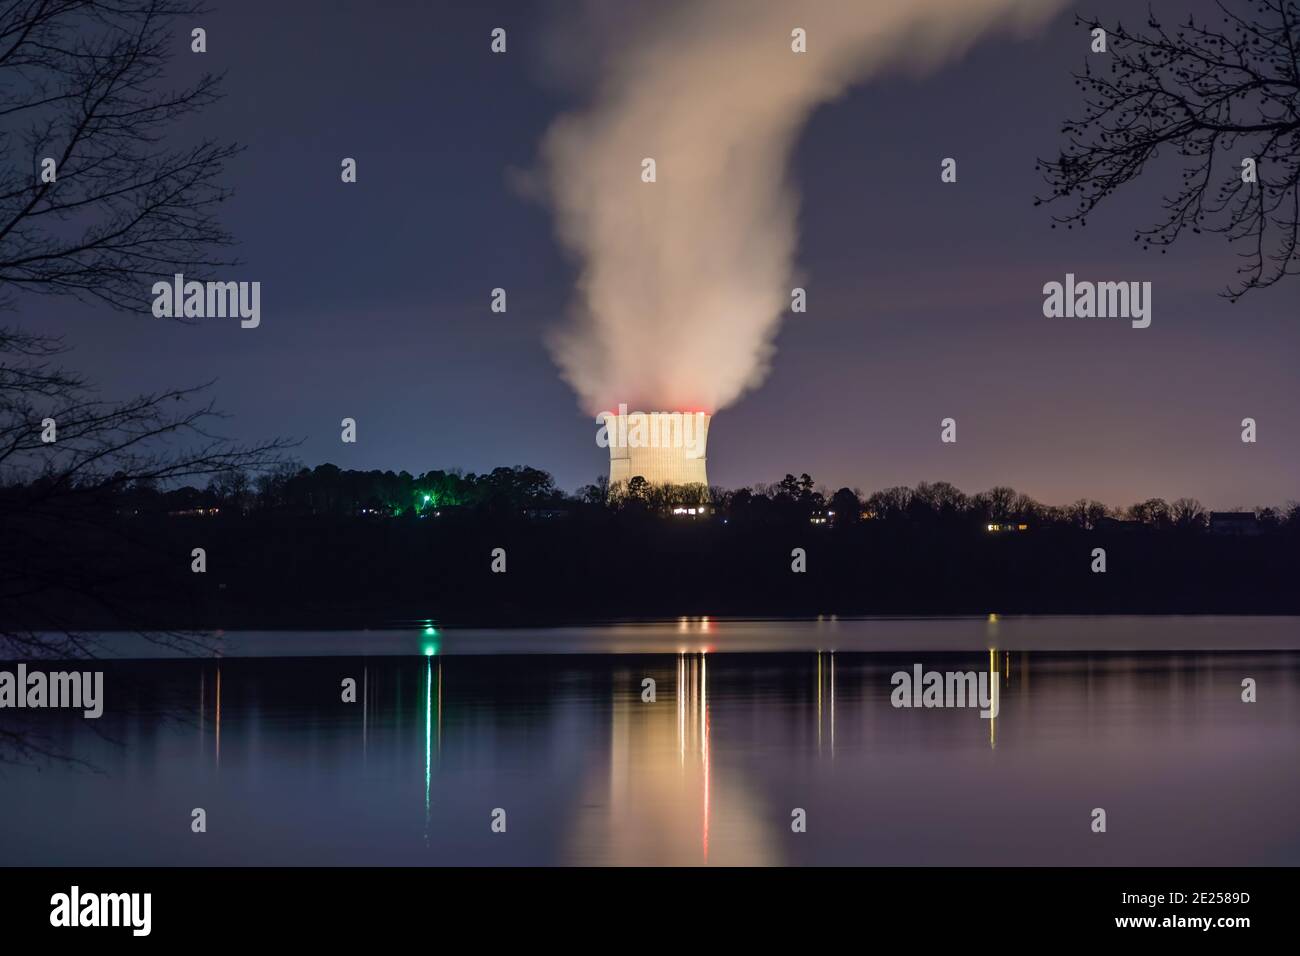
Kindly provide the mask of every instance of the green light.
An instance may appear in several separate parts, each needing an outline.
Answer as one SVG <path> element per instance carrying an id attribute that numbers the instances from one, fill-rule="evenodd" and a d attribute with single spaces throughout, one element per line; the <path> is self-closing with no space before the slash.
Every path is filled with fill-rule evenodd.
<path id="1" fill-rule="evenodd" d="M 427 494 L 426 494 L 424 495 L 423 496 L 423 500 L 426 504 L 431 500 L 431 496 Z"/>
<path id="2" fill-rule="evenodd" d="M 437 655 L 439 651 L 439 635 L 437 629 L 431 625 L 427 625 L 423 631 L 424 639 L 421 645 L 422 652 L 425 657 L 432 657 Z"/>

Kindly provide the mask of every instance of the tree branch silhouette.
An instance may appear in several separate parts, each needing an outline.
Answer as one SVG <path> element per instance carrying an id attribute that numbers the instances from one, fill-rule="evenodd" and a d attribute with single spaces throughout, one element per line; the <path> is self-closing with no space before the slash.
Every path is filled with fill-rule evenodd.
<path id="1" fill-rule="evenodd" d="M 135 487 L 163 485 L 238 471 L 260 471 L 276 466 L 291 443 L 280 439 L 251 444 L 234 443 L 213 431 L 222 416 L 202 397 L 207 386 L 165 390 L 119 402 L 103 401 L 77 377 L 52 364 L 60 343 L 47 337 L 0 329 L 0 651 L 17 651 L 20 656 L 94 656 L 94 647 L 61 613 L 65 608 L 90 606 L 123 624 L 138 620 L 139 614 L 123 596 L 123 586 L 143 576 L 158 573 L 176 557 L 158 554 L 154 543 L 138 539 L 119 513 L 125 492 Z M 151 638 L 193 650 L 194 636 L 163 630 Z M 54 423 L 54 441 L 43 441 L 47 419 Z"/>
<path id="2" fill-rule="evenodd" d="M 231 194 L 216 181 L 239 146 L 207 140 L 181 148 L 163 144 L 164 134 L 179 120 L 218 100 L 220 78 L 207 73 L 193 85 L 176 91 L 164 87 L 166 68 L 177 45 L 169 27 L 176 17 L 200 12 L 200 6 L 184 0 L 36 0 L 0 5 L 0 306 L 12 307 L 20 292 L 71 295 L 125 310 L 141 310 L 149 301 L 152 282 L 183 271 L 201 279 L 216 267 L 233 264 L 220 253 L 234 241 L 215 219 L 215 208 Z M 42 181 L 42 159 L 55 160 L 55 182 Z"/>
<path id="3" fill-rule="evenodd" d="M 226 253 L 234 241 L 215 216 L 230 193 L 218 180 L 238 146 L 206 139 L 188 144 L 176 138 L 182 121 L 218 100 L 220 77 L 209 74 L 179 89 L 169 79 L 169 61 L 187 42 L 173 37 L 172 25 L 203 10 L 191 0 L 14 0 L 0 3 L 0 307 L 16 310 L 32 295 L 66 296 L 127 311 L 147 310 L 154 282 L 180 271 L 201 279 L 234 261 Z M 0 327 L 0 658 L 51 660 L 96 656 L 100 649 L 81 624 L 89 617 L 139 632 L 152 641 L 191 652 L 207 648 L 202 633 L 147 626 L 151 601 L 178 561 L 125 512 L 134 491 L 275 466 L 290 443 L 280 440 L 241 445 L 217 433 L 221 416 L 206 395 L 207 386 L 170 389 L 115 402 L 60 364 L 63 341 L 28 329 Z M 61 756 L 19 727 L 0 734 L 0 754 L 23 760 Z M 55 441 L 46 441 L 46 419 L 54 420 Z"/>
<path id="4" fill-rule="evenodd" d="M 1108 53 L 1091 57 L 1074 79 L 1086 96 L 1082 116 L 1062 125 L 1066 142 L 1057 159 L 1037 161 L 1052 192 L 1034 202 L 1072 205 L 1072 211 L 1055 216 L 1053 224 L 1082 225 L 1100 204 L 1143 173 L 1167 149 L 1186 160 L 1177 192 L 1163 197 L 1163 219 L 1133 235 L 1143 248 L 1171 246 L 1185 231 L 1223 233 L 1231 244 L 1243 246 L 1242 262 L 1222 294 L 1234 301 L 1251 289 L 1264 288 L 1300 271 L 1297 232 L 1300 214 L 1300 6 L 1297 0 L 1250 0 L 1240 13 L 1219 1 L 1222 23 L 1215 26 L 1191 18 L 1175 27 L 1148 12 L 1143 32 L 1078 16 L 1075 24 L 1107 30 Z M 1246 182 L 1241 161 L 1254 159 L 1258 182 Z"/>

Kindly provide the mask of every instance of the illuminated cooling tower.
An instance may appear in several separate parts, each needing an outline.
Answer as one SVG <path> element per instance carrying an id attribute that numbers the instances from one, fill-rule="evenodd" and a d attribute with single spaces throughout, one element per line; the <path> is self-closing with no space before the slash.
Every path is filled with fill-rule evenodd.
<path id="1" fill-rule="evenodd" d="M 706 470 L 706 442 L 710 416 L 704 413 L 682 412 L 627 413 L 622 405 L 618 414 L 606 413 L 604 422 L 608 430 L 610 458 L 610 484 L 626 483 L 635 476 L 640 476 L 653 485 L 708 484 Z"/>

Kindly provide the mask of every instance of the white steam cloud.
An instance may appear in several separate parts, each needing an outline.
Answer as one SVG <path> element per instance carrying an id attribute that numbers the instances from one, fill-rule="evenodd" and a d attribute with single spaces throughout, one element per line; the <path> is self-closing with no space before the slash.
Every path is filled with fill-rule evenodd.
<path id="1" fill-rule="evenodd" d="M 788 155 L 814 108 L 838 96 L 853 84 L 892 67 L 923 71 L 962 51 L 991 28 L 1027 29 L 1039 24 L 1062 3 L 1056 0 L 660 0 L 641 10 L 635 25 L 605 23 L 588 34 L 605 48 L 580 52 L 597 63 L 589 109 L 557 119 L 542 144 L 546 181 L 562 241 L 581 263 L 579 299 L 569 323 L 552 338 L 552 355 L 590 413 L 617 406 L 717 412 L 760 383 L 768 371 L 776 327 L 791 305 L 798 198 L 787 176 Z M 806 30 L 807 53 L 791 52 L 792 30 Z M 641 182 L 642 159 L 656 160 L 657 182 Z M 932 156 L 937 184 L 941 156 Z"/>

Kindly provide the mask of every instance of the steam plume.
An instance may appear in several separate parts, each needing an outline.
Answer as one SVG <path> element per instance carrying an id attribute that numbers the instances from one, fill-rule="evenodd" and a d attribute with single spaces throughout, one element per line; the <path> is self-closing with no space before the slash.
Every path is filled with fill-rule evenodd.
<path id="1" fill-rule="evenodd" d="M 580 294 L 570 321 L 551 340 L 552 354 L 588 410 L 594 413 L 626 401 L 631 407 L 717 411 L 760 383 L 767 373 L 777 324 L 790 305 L 796 235 L 797 196 L 787 178 L 788 157 L 800 129 L 817 106 L 843 93 L 849 86 L 892 67 L 926 69 L 961 51 L 992 27 L 1033 27 L 1061 4 L 1056 0 L 656 0 L 633 28 L 601 30 L 602 41 L 618 48 L 580 51 L 598 62 L 590 108 L 555 121 L 542 147 L 547 185 L 562 241 L 581 262 Z M 657 162 L 657 182 L 641 182 L 641 162 L 648 156 Z M 793 54 L 791 31 L 806 30 L 807 53 Z M 941 156 L 931 157 L 937 182 Z"/>

